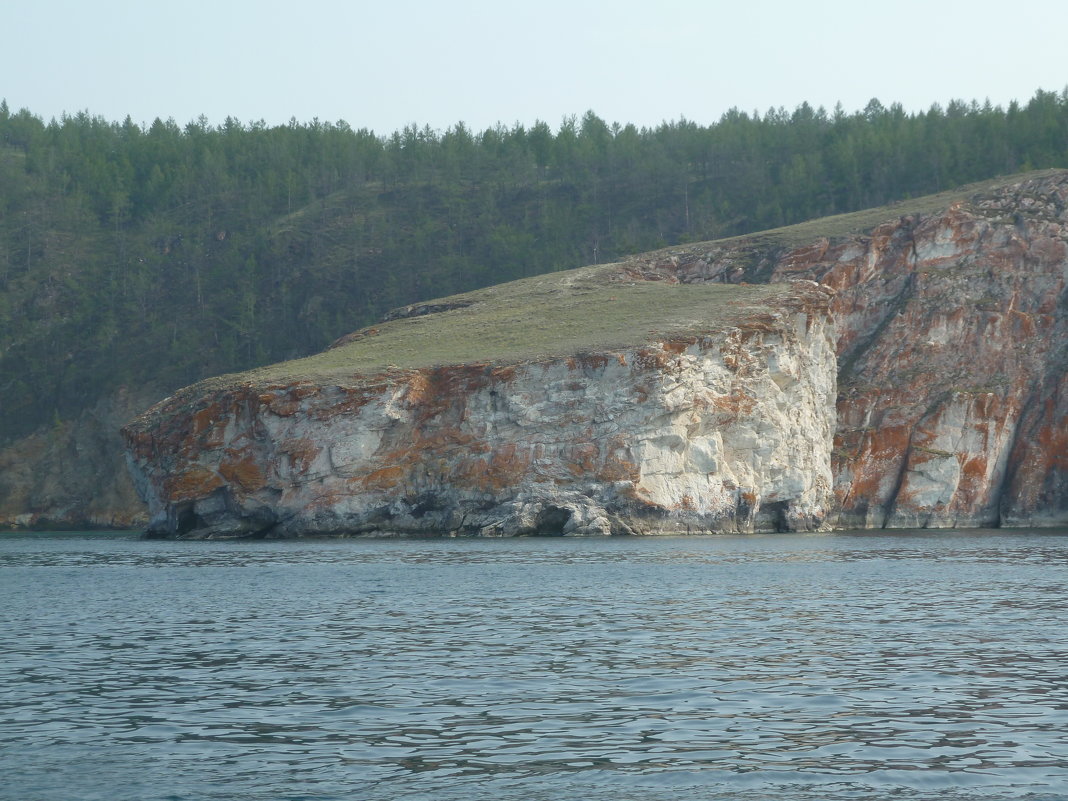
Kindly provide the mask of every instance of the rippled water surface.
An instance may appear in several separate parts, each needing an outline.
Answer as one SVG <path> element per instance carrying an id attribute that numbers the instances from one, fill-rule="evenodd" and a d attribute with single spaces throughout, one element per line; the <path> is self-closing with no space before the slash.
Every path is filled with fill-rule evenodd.
<path id="1" fill-rule="evenodd" d="M 444 799 L 665 801 L 669 799 L 1068 799 L 1068 535 L 1064 532 L 897 533 L 684 538 L 251 542 L 146 542 L 129 535 L 0 535 L 0 799 L 55 800 Z"/>

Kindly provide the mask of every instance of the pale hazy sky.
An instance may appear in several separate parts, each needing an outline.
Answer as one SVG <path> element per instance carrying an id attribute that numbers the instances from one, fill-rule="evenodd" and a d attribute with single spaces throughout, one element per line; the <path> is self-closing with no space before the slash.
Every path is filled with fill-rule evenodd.
<path id="1" fill-rule="evenodd" d="M 24 0 L 5 3 L 3 44 L 0 48 L 0 94 L 13 110 L 25 107 L 45 119 L 83 110 L 118 122 L 129 115 L 139 124 L 172 117 L 181 125 L 203 114 L 214 124 L 231 115 L 243 122 L 337 121 L 387 134 L 411 122 L 441 130 L 461 120 L 477 131 L 499 122 L 530 124 L 541 118 L 555 128 L 564 116 L 592 109 L 606 121 L 650 125 L 682 117 L 708 125 L 733 105 L 748 111 L 802 103 L 858 110 L 872 97 L 916 111 L 951 100 L 1027 101 L 1038 88 L 1060 92 L 1068 83 L 1068 4 L 1062 0 L 972 0 L 820 1 L 720 0 L 527 0 L 523 2 L 396 0 L 301 0 Z"/>

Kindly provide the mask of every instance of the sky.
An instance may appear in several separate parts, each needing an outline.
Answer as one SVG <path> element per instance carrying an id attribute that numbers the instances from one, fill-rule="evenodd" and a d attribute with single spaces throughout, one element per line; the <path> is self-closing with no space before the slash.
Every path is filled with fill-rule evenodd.
<path id="1" fill-rule="evenodd" d="M 992 1 L 926 0 L 773 2 L 769 0 L 526 0 L 522 2 L 475 0 L 302 0 L 296 3 L 272 0 L 37 0 L 8 4 L 0 63 L 0 95 L 14 111 L 23 107 L 46 120 L 79 112 L 148 125 L 157 117 L 184 124 L 203 115 L 214 125 L 231 116 L 242 122 L 341 121 L 385 136 L 410 124 L 443 130 L 462 120 L 471 130 L 545 120 L 555 129 L 564 117 L 592 110 L 608 122 L 649 126 L 682 118 L 707 126 L 733 106 L 748 112 L 808 103 L 831 110 L 839 101 L 847 112 L 859 110 L 872 98 L 916 112 L 954 99 L 1025 103 L 1037 89 L 1060 92 L 1068 85 L 1063 33 L 1068 29 L 1068 4 L 1064 0 Z"/>

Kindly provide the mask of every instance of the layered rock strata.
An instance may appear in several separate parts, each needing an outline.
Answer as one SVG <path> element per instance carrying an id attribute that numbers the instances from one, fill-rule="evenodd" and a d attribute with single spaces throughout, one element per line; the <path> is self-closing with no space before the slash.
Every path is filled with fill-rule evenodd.
<path id="1" fill-rule="evenodd" d="M 954 202 L 938 213 L 906 213 L 861 235 L 835 238 L 817 237 L 800 245 L 728 243 L 641 259 L 637 271 L 684 283 L 809 278 L 837 290 L 832 305 L 840 367 L 834 459 L 836 510 L 830 522 L 841 528 L 1068 525 L 1068 173 L 1058 171 L 1006 183 Z"/>
<path id="2" fill-rule="evenodd" d="M 248 374 L 191 388 L 151 409 L 125 430 L 133 476 L 150 507 L 150 533 L 185 537 L 389 534 L 500 536 L 530 534 L 598 535 L 683 531 L 739 531 L 821 528 L 829 510 L 836 371 L 833 330 L 827 314 L 831 293 L 810 281 L 778 287 L 736 288 L 719 302 L 748 304 L 715 325 L 700 319 L 664 335 L 651 332 L 628 345 L 502 361 L 492 360 L 307 377 L 299 362 L 281 379 Z M 596 280 L 610 287 L 609 301 L 626 301 L 640 283 L 624 270 L 599 270 Z M 341 347 L 358 348 L 371 336 L 399 336 L 400 319 Z M 472 308 L 445 309 L 462 329 Z M 581 304 L 559 326 L 592 312 Z"/>

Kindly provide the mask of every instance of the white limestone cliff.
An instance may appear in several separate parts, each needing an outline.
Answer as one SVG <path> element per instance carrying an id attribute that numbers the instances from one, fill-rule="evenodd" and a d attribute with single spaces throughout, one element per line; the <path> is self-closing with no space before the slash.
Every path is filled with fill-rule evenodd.
<path id="1" fill-rule="evenodd" d="M 530 534 L 595 535 L 670 532 L 713 532 L 821 528 L 832 502 L 831 449 L 835 423 L 836 369 L 833 329 L 827 313 L 831 292 L 809 281 L 779 287 L 757 313 L 722 327 L 631 346 L 510 363 L 453 364 L 354 377 L 350 384 L 304 380 L 264 384 L 241 377 L 209 391 L 193 388 L 150 410 L 126 430 L 131 467 L 151 510 L 151 533 L 183 537 L 396 534 L 508 536 Z"/>

